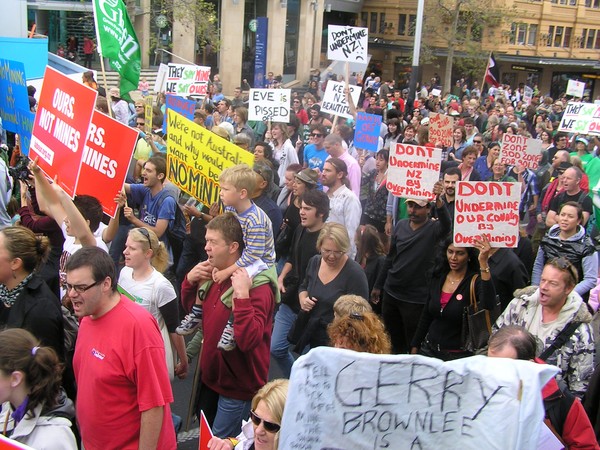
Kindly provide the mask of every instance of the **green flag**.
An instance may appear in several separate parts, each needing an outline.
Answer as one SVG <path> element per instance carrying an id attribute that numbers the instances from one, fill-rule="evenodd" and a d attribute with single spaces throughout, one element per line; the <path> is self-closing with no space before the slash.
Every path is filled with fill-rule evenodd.
<path id="1" fill-rule="evenodd" d="M 129 17 L 123 0 L 93 0 L 94 15 L 98 45 L 98 53 L 103 57 L 108 58 L 112 66 L 120 75 L 120 92 L 122 98 L 129 99 L 129 92 L 138 88 L 141 65 L 141 50 L 134 29 Z"/>

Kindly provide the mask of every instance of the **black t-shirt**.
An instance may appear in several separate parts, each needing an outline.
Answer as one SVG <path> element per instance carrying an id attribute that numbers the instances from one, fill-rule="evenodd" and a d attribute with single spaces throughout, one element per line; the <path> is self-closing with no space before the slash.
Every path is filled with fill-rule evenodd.
<path id="1" fill-rule="evenodd" d="M 591 217 L 593 210 L 593 203 L 590 197 L 589 197 L 585 192 L 581 191 L 574 195 L 570 195 L 565 192 L 555 195 L 550 204 L 549 210 L 553 211 L 558 214 L 561 205 L 567 202 L 572 201 L 579 203 L 582 207 L 583 211 L 589 213 Z"/>

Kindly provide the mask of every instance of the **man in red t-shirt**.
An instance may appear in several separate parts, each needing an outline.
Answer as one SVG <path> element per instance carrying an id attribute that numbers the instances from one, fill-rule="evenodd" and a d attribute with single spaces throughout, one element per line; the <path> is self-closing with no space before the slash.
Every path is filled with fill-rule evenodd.
<path id="1" fill-rule="evenodd" d="M 169 405 L 173 400 L 166 364 L 164 345 L 157 323 L 149 312 L 117 292 L 117 280 L 114 263 L 109 255 L 99 247 L 85 247 L 72 254 L 66 266 L 66 285 L 76 316 L 81 319 L 73 363 L 78 389 L 76 413 L 84 447 L 88 450 L 122 449 L 176 449 L 176 438 Z"/>

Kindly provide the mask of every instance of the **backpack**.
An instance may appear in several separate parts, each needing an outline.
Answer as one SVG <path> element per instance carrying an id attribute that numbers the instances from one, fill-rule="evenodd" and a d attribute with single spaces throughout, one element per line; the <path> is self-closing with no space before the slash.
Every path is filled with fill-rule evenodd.
<path id="1" fill-rule="evenodd" d="M 167 197 L 170 197 L 174 199 L 176 204 L 175 213 L 175 218 L 172 224 L 170 223 L 165 231 L 173 256 L 173 262 L 175 267 L 176 267 L 183 250 L 183 242 L 186 236 L 186 220 L 184 215 L 175 198 L 163 189 L 159 195 L 161 196 L 157 204 L 157 211 L 160 211 L 162 204 Z"/>
<path id="2" fill-rule="evenodd" d="M 63 326 L 64 330 L 64 342 L 65 360 L 72 359 L 74 353 L 75 345 L 78 333 L 79 327 L 79 321 L 65 306 L 61 305 Z"/>

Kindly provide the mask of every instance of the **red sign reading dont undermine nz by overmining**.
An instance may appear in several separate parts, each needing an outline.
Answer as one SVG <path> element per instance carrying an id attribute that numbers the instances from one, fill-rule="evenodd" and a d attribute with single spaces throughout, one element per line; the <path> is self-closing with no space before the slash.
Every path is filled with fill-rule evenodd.
<path id="1" fill-rule="evenodd" d="M 85 145 L 88 129 L 95 105 L 97 95 L 96 91 L 69 78 L 47 66 L 45 73 L 36 116 L 32 132 L 29 159 L 39 158 L 38 165 L 48 177 L 53 178 L 58 174 L 59 185 L 73 198 L 79 174 L 83 149 Z"/>

